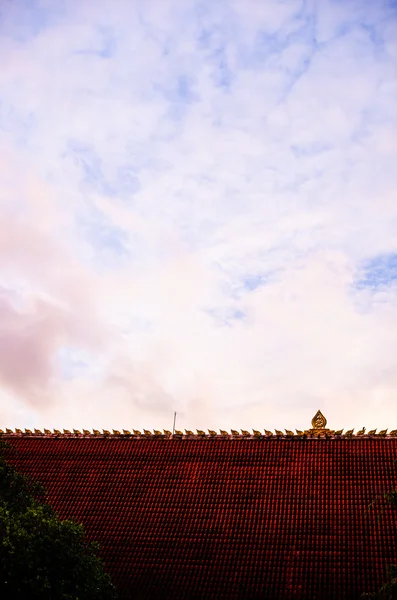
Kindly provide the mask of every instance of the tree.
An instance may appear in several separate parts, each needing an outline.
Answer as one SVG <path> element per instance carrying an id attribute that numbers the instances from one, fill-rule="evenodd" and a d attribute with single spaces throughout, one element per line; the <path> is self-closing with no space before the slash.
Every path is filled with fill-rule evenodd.
<path id="1" fill-rule="evenodd" d="M 5 600 L 24 600 L 28 599 L 53 600 L 113 600 L 118 597 L 109 576 L 103 571 L 103 564 L 98 555 L 99 545 L 86 540 L 83 526 L 69 520 L 62 521 L 53 509 L 45 502 L 46 494 L 44 488 L 29 477 L 20 473 L 6 461 L 4 454 L 5 449 L 12 450 L 11 446 L 0 439 L 0 597 Z"/>
<path id="2" fill-rule="evenodd" d="M 397 564 L 391 564 L 388 569 L 388 581 L 382 586 L 378 592 L 368 593 L 363 594 L 361 598 L 377 600 L 397 600 Z M 369 506 L 369 508 L 373 508 L 379 501 L 383 503 L 384 506 L 387 505 L 397 508 L 397 489 L 395 489 L 378 496 Z M 378 515 L 378 521 L 381 517 L 384 509 L 382 508 L 381 512 Z M 397 461 L 394 461 L 395 468 L 397 469 Z"/>

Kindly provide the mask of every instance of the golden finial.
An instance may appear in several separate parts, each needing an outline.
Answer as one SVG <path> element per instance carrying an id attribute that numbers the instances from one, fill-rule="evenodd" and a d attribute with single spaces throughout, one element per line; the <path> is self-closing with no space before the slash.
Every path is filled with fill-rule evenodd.
<path id="1" fill-rule="evenodd" d="M 51 431 L 48 429 L 44 429 L 44 434 L 49 435 L 51 434 Z"/>
<path id="2" fill-rule="evenodd" d="M 35 434 L 38 435 L 42 435 L 42 434 L 41 430 L 35 428 L 34 431 Z"/>
<path id="3" fill-rule="evenodd" d="M 60 430 L 54 429 L 53 431 L 55 435 L 62 435 Z"/>
<path id="4" fill-rule="evenodd" d="M 112 431 L 113 435 L 118 436 L 122 435 L 121 434 L 120 431 L 116 430 L 113 429 Z"/>
<path id="5" fill-rule="evenodd" d="M 70 430 L 67 430 L 63 429 L 63 434 L 69 435 L 71 434 Z"/>
<path id="6" fill-rule="evenodd" d="M 25 427 L 25 434 L 31 435 L 32 433 L 32 432 L 30 429 L 26 429 Z"/>
<path id="7" fill-rule="evenodd" d="M 220 434 L 224 436 L 229 435 L 229 432 L 225 430 L 221 430 L 220 428 Z"/>
<path id="8" fill-rule="evenodd" d="M 197 435 L 200 436 L 205 436 L 205 431 L 201 430 L 195 430 L 197 431 Z"/>
<path id="9" fill-rule="evenodd" d="M 286 431 L 286 435 L 290 437 L 293 436 L 294 436 L 294 432 L 290 430 L 284 430 Z"/>
<path id="10" fill-rule="evenodd" d="M 162 430 L 164 431 L 164 435 L 168 436 L 172 435 L 171 431 L 167 430 Z"/>
<path id="11" fill-rule="evenodd" d="M 282 431 L 275 429 L 275 432 L 277 436 L 283 436 L 284 434 Z"/>
<path id="12" fill-rule="evenodd" d="M 257 430 L 253 430 L 254 437 L 255 436 L 257 436 L 258 437 L 262 435 L 262 433 L 261 432 Z"/>
<path id="13" fill-rule="evenodd" d="M 335 435 L 341 436 L 343 433 L 343 429 L 335 431 Z"/>
<path id="14" fill-rule="evenodd" d="M 16 427 L 15 432 L 15 433 L 20 434 L 22 434 L 22 430 L 21 429 L 17 429 Z M 50 431 L 49 433 L 51 433 Z"/>
<path id="15" fill-rule="evenodd" d="M 356 433 L 357 436 L 361 436 L 365 434 L 366 429 L 364 426 L 361 430 Z"/>
<path id="16" fill-rule="evenodd" d="M 141 435 L 141 431 L 139 430 L 133 430 L 133 434 L 136 436 L 140 436 Z"/>
<path id="17" fill-rule="evenodd" d="M 93 429 L 93 434 L 96 436 L 101 435 L 100 431 L 95 429 Z"/>
<path id="18" fill-rule="evenodd" d="M 13 434 L 13 430 L 12 430 L 8 428 L 6 428 L 6 433 L 9 434 Z"/>
<path id="19" fill-rule="evenodd" d="M 179 435 L 182 436 L 183 434 L 183 432 L 179 430 L 175 430 L 175 435 Z"/>
<path id="20" fill-rule="evenodd" d="M 298 436 L 303 436 L 304 434 L 304 432 L 300 430 L 297 430 L 296 428 L 296 432 Z"/>
<path id="21" fill-rule="evenodd" d="M 104 436 L 105 435 L 110 435 L 110 431 L 108 430 L 102 430 Z"/>
<path id="22" fill-rule="evenodd" d="M 85 435 L 89 435 L 91 434 L 89 430 L 87 430 L 83 429 L 83 434 Z"/>
<path id="23" fill-rule="evenodd" d="M 375 435 L 377 430 L 378 429 L 372 429 L 374 430 L 370 430 L 368 433 L 368 435 Z"/>
<path id="24" fill-rule="evenodd" d="M 312 428 L 316 430 L 320 430 L 325 429 L 327 422 L 326 418 L 324 416 L 319 409 L 316 414 L 314 416 L 311 422 L 312 426 Z"/>
<path id="25" fill-rule="evenodd" d="M 269 437 L 272 437 L 273 436 L 273 432 L 268 430 L 263 430 L 265 431 L 265 435 Z"/>
<path id="26" fill-rule="evenodd" d="M 131 432 L 128 430 L 123 429 L 123 431 L 122 429 L 124 435 L 131 435 Z"/>
<path id="27" fill-rule="evenodd" d="M 163 435 L 161 431 L 157 430 L 154 430 L 154 435 L 156 436 Z"/>
<path id="28" fill-rule="evenodd" d="M 209 433 L 212 437 L 217 435 L 217 432 L 213 430 L 208 430 Z"/>
<path id="29" fill-rule="evenodd" d="M 0 435 L 4 434 L 4 430 L 0 429 Z"/>
<path id="30" fill-rule="evenodd" d="M 81 433 L 79 430 L 73 429 L 73 434 L 76 435 L 80 435 Z"/>
<path id="31" fill-rule="evenodd" d="M 145 436 L 146 435 L 151 436 L 152 434 L 153 433 L 149 430 L 145 430 L 145 428 L 143 431 Z"/>
<path id="32" fill-rule="evenodd" d="M 189 436 L 190 436 L 194 435 L 192 431 L 190 430 L 186 430 L 185 428 L 185 434 Z"/>
<path id="33" fill-rule="evenodd" d="M 391 431 L 390 430 L 389 435 L 393 436 L 397 436 L 397 429 Z"/>
<path id="34" fill-rule="evenodd" d="M 251 433 L 249 431 L 245 430 L 241 430 L 242 435 L 245 436 L 251 436 Z"/>
<path id="35" fill-rule="evenodd" d="M 383 430 L 382 430 L 377 434 L 380 436 L 386 436 L 387 433 L 387 429 Z"/>
<path id="36" fill-rule="evenodd" d="M 237 436 L 239 435 L 239 432 L 236 430 L 231 429 L 231 434 Z"/>
<path id="37" fill-rule="evenodd" d="M 346 431 L 345 435 L 348 436 L 352 436 L 354 431 L 354 427 L 353 429 Z"/>

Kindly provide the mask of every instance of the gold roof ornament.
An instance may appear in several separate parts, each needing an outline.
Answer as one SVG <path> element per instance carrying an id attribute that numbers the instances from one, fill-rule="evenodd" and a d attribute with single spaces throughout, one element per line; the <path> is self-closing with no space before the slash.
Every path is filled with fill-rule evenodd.
<path id="1" fill-rule="evenodd" d="M 391 431 L 390 430 L 389 435 L 393 436 L 397 436 L 397 429 Z"/>
<path id="2" fill-rule="evenodd" d="M 75 429 L 73 429 L 73 434 L 76 435 L 80 435 L 81 433 L 79 430 Z"/>
<path id="3" fill-rule="evenodd" d="M 231 429 L 231 434 L 236 436 L 240 435 L 239 434 L 238 430 Z"/>
<path id="4" fill-rule="evenodd" d="M 179 430 L 175 430 L 175 435 L 182 436 L 183 436 L 183 432 Z"/>
<path id="5" fill-rule="evenodd" d="M 112 429 L 113 436 L 114 435 L 118 436 L 121 435 L 120 431 L 118 430 L 116 430 Z"/>
<path id="6" fill-rule="evenodd" d="M 16 427 L 15 432 L 17 434 L 22 434 L 22 430 L 21 429 L 17 429 Z M 51 433 L 50 431 L 49 433 Z"/>
<path id="7" fill-rule="evenodd" d="M 172 432 L 168 430 L 162 430 L 164 431 L 164 435 L 169 436 L 173 435 L 172 434 Z"/>
<path id="8" fill-rule="evenodd" d="M 93 434 L 96 436 L 101 435 L 100 431 L 95 429 L 93 429 Z"/>
<path id="9" fill-rule="evenodd" d="M 265 431 L 265 435 L 268 437 L 272 437 L 273 436 L 273 432 L 268 430 L 263 430 Z"/>
<path id="10" fill-rule="evenodd" d="M 281 431 L 276 429 L 275 430 L 276 435 L 280 437 L 284 435 L 285 434 Z"/>
<path id="11" fill-rule="evenodd" d="M 255 437 L 256 436 L 258 437 L 262 435 L 262 433 L 260 431 L 256 430 L 253 429 L 253 433 Z"/>
<path id="12" fill-rule="evenodd" d="M 294 432 L 290 430 L 286 430 L 288 429 L 284 430 L 286 431 L 286 435 L 289 437 L 294 436 Z"/>
<path id="13" fill-rule="evenodd" d="M 139 430 L 137 430 L 133 429 L 133 433 L 135 436 L 139 436 L 141 435 L 141 431 Z"/>
<path id="14" fill-rule="evenodd" d="M 246 430 L 241 430 L 243 436 L 251 436 L 250 432 Z"/>
<path id="15" fill-rule="evenodd" d="M 200 436 L 205 436 L 205 431 L 201 430 L 195 430 L 197 431 L 197 435 Z"/>
<path id="16" fill-rule="evenodd" d="M 213 437 L 217 435 L 217 432 L 213 430 L 208 430 L 209 434 L 209 435 Z"/>
<path id="17" fill-rule="evenodd" d="M 122 432 L 123 430 L 123 435 L 131 435 L 131 432 L 128 430 L 123 429 Z"/>
<path id="18" fill-rule="evenodd" d="M 190 430 L 186 430 L 185 428 L 185 434 L 190 436 L 194 435 L 192 431 Z"/>
<path id="19" fill-rule="evenodd" d="M 53 431 L 55 435 L 61 435 L 61 431 L 56 429 L 53 430 Z"/>
<path id="20" fill-rule="evenodd" d="M 83 429 L 83 434 L 86 435 L 90 435 L 90 431 L 85 429 Z"/>
<path id="21" fill-rule="evenodd" d="M 228 431 L 220 429 L 220 434 L 224 436 L 228 436 L 229 435 Z"/>
<path id="22" fill-rule="evenodd" d="M 49 435 L 51 434 L 51 431 L 48 429 L 44 429 L 44 434 Z"/>
<path id="23" fill-rule="evenodd" d="M 356 433 L 357 436 L 363 436 L 365 433 L 366 429 L 364 426 L 361 430 Z"/>
<path id="24" fill-rule="evenodd" d="M 312 419 L 311 423 L 313 428 L 307 430 L 307 434 L 312 435 L 318 436 L 324 434 L 330 433 L 330 430 L 326 428 L 327 420 L 319 409 Z"/>
<path id="25" fill-rule="evenodd" d="M 110 435 L 110 431 L 108 430 L 103 430 L 103 435 Z"/>
<path id="26" fill-rule="evenodd" d="M 368 433 L 368 435 L 376 435 L 376 433 L 377 429 L 372 429 L 374 430 L 370 430 Z"/>
<path id="27" fill-rule="evenodd" d="M 386 428 L 385 430 L 381 430 L 378 434 L 378 435 L 384 437 L 382 436 L 386 436 L 388 430 Z"/>

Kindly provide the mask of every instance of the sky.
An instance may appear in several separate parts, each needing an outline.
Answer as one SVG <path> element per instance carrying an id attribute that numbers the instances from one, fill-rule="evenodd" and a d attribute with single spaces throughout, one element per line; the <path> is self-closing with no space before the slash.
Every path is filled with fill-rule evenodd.
<path id="1" fill-rule="evenodd" d="M 397 2 L 391 0 L 73 0 L 0 0 L 0 428 L 171 429 L 177 411 L 176 429 L 307 429 L 316 411 L 320 408 L 332 429 L 397 428 Z"/>

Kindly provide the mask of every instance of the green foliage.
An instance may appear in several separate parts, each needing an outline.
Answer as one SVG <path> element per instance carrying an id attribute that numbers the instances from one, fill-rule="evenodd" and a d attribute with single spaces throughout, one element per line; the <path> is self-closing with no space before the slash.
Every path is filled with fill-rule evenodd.
<path id="1" fill-rule="evenodd" d="M 108 575 L 103 572 L 103 565 L 98 555 L 99 545 L 86 541 L 83 527 L 72 521 L 62 521 L 49 505 L 45 503 L 45 492 L 43 488 L 28 477 L 17 472 L 5 459 L 6 444 L 0 440 L 0 597 L 4 600 L 24 600 L 28 599 L 53 600 L 113 600 L 118 597 Z M 12 450 L 8 445 L 8 451 Z"/>

